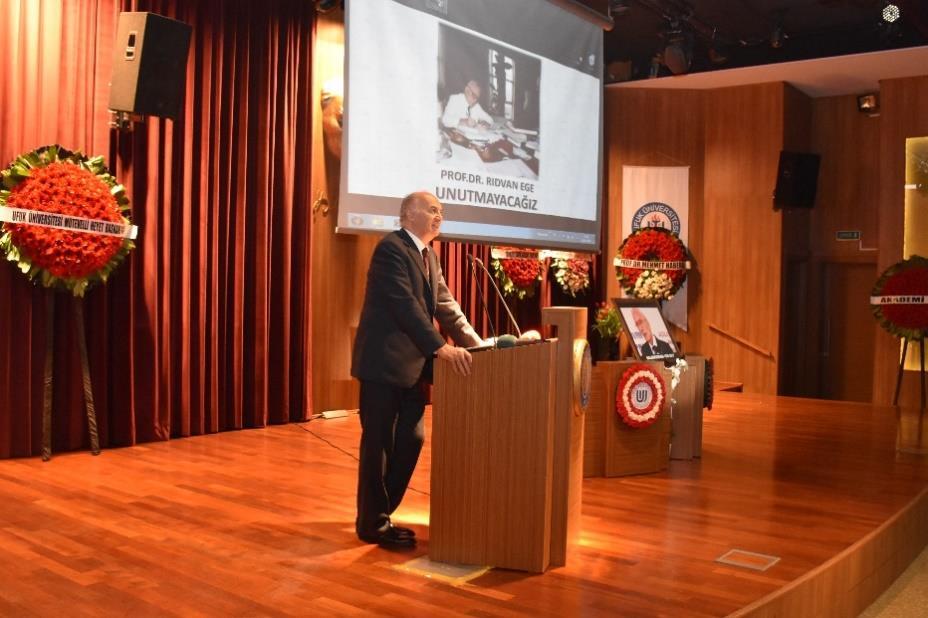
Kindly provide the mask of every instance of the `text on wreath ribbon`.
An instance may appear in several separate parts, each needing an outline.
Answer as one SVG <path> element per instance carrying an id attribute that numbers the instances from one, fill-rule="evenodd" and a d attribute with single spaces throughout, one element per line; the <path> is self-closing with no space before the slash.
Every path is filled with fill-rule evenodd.
<path id="1" fill-rule="evenodd" d="M 137 237 L 138 230 L 137 226 L 109 221 L 99 220 L 48 212 L 6 207 L 0 209 L 0 223 L 26 224 L 69 231 L 133 239 Z"/>

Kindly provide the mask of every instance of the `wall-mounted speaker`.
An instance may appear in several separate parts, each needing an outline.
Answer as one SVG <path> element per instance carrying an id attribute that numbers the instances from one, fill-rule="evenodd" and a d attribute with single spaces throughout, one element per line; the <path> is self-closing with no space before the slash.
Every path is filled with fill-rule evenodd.
<path id="1" fill-rule="evenodd" d="M 774 208 L 810 208 L 814 206 L 817 189 L 817 183 L 820 161 L 820 156 L 816 154 L 782 151 L 779 160 L 776 187 L 774 195 Z"/>
<path id="2" fill-rule="evenodd" d="M 143 115 L 175 118 L 179 115 L 184 93 L 187 61 L 192 28 L 185 23 L 148 12 L 124 12 L 119 15 L 114 53 L 109 109 Z"/>

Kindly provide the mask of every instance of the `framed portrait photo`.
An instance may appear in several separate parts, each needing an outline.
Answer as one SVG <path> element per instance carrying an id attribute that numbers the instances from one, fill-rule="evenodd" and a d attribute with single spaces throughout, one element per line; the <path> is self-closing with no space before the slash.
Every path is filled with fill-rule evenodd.
<path id="1" fill-rule="evenodd" d="M 664 360 L 676 358 L 679 354 L 677 347 L 663 318 L 657 301 L 633 299 L 614 299 L 625 329 L 631 340 L 635 356 L 640 360 Z"/>

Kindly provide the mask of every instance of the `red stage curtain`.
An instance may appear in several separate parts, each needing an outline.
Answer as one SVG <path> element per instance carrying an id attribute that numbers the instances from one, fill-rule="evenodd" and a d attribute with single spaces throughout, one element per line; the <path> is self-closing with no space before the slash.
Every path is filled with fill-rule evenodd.
<path id="1" fill-rule="evenodd" d="M 309 415 L 310 321 L 309 279 L 311 110 L 311 56 L 314 16 L 313 3 L 302 0 L 266 0 L 259 3 L 212 0 L 6 0 L 0 4 L 0 62 L 4 83 L 0 93 L 0 165 L 19 153 L 53 142 L 92 154 L 103 154 L 132 199 L 132 217 L 140 227 L 138 247 L 105 288 L 90 290 L 86 302 L 87 333 L 102 445 L 113 446 L 303 419 Z M 106 108 L 116 16 L 120 10 L 150 11 L 179 19 L 194 26 L 182 116 L 175 122 L 150 118 L 130 132 L 110 132 Z M 30 285 L 9 263 L 0 265 L 0 457 L 33 455 L 40 451 L 45 292 Z M 54 451 L 86 447 L 87 437 L 70 298 L 58 293 L 55 339 Z"/>

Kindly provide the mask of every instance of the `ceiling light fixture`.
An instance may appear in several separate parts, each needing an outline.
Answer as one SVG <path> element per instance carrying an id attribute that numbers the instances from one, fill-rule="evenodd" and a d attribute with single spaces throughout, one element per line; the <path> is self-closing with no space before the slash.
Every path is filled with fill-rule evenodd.
<path id="1" fill-rule="evenodd" d="M 608 6 L 608 12 L 611 17 L 616 18 L 625 16 L 630 11 L 630 0 L 610 0 Z"/>
<path id="2" fill-rule="evenodd" d="M 713 28 L 708 50 L 708 55 L 709 59 L 713 64 L 720 65 L 726 63 L 728 60 L 728 54 L 724 45 L 722 45 L 718 39 L 717 32 L 717 28 Z"/>
<path id="3" fill-rule="evenodd" d="M 669 29 L 661 36 L 666 41 L 662 56 L 664 65 L 675 75 L 684 74 L 688 72 L 691 66 L 693 45 L 693 36 L 685 31 L 680 21 L 673 19 L 670 24 Z"/>
<path id="4" fill-rule="evenodd" d="M 775 49 L 781 49 L 788 36 L 785 32 L 783 23 L 784 21 L 785 10 L 781 10 L 776 13 L 775 25 L 770 34 L 769 39 L 770 46 Z"/>
<path id="5" fill-rule="evenodd" d="M 315 6 L 317 13 L 326 13 L 338 7 L 342 4 L 341 0 L 315 0 Z"/>
<path id="6" fill-rule="evenodd" d="M 898 5 L 891 3 L 884 4 L 882 11 L 882 18 L 884 22 L 892 24 L 901 18 L 901 11 Z"/>

